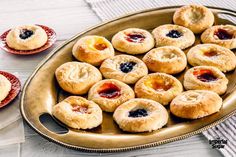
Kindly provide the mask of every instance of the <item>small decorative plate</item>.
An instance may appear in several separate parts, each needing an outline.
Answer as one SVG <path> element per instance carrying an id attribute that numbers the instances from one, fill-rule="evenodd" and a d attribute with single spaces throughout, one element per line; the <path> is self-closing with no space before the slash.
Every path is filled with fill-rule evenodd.
<path id="1" fill-rule="evenodd" d="M 46 43 L 41 47 L 33 50 L 17 50 L 13 49 L 8 46 L 6 41 L 6 37 L 10 30 L 8 30 L 1 35 L 0 38 L 0 48 L 1 48 L 5 51 L 13 54 L 22 55 L 29 55 L 39 53 L 43 51 L 48 49 L 49 48 L 55 43 L 56 39 L 56 34 L 54 30 L 53 29 L 46 26 L 40 25 L 36 25 L 39 26 L 44 29 L 48 37 L 48 39 Z"/>

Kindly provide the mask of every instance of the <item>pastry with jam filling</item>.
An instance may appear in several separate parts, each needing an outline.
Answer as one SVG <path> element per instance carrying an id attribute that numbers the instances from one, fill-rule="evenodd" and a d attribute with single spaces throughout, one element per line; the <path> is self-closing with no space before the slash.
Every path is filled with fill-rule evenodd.
<path id="1" fill-rule="evenodd" d="M 185 89 L 190 90 L 207 90 L 212 91 L 220 95 L 224 94 L 226 92 L 227 88 L 228 80 L 226 77 L 219 69 L 212 66 L 197 66 L 190 69 L 185 73 L 184 78 L 184 82 L 183 82 Z"/>
<path id="2" fill-rule="evenodd" d="M 202 32 L 213 25 L 214 23 L 214 16 L 210 9 L 206 8 L 205 6 L 199 5 L 189 5 L 181 7 L 175 11 L 173 18 L 173 20 L 175 24 L 183 26 L 190 29 L 192 32 L 197 34 Z"/>
<path id="3" fill-rule="evenodd" d="M 236 66 L 236 57 L 234 53 L 230 50 L 224 47 L 214 44 L 200 44 L 193 47 L 188 51 L 187 56 L 188 62 L 193 66 L 213 66 L 219 69 L 223 72 L 226 72 L 234 70 Z"/>
<path id="4" fill-rule="evenodd" d="M 135 97 L 134 92 L 131 87 L 130 87 L 126 84 L 120 81 L 113 79 L 106 79 L 101 81 L 100 81 L 93 85 L 89 91 L 88 96 L 88 100 L 92 100 L 93 101 L 99 105 L 103 111 L 110 112 L 114 112 L 117 107 L 123 103 Z"/>
<path id="5" fill-rule="evenodd" d="M 104 77 L 110 79 L 115 79 L 123 82 L 129 84 L 133 84 L 137 82 L 140 78 L 148 74 L 148 70 L 147 67 L 144 62 L 136 57 L 128 55 L 118 55 L 111 58 L 105 60 L 100 67 L 100 70 Z"/>
<path id="6" fill-rule="evenodd" d="M 171 113 L 178 117 L 190 119 L 195 119 L 204 117 L 210 115 L 219 111 L 222 105 L 222 99 L 219 95 L 214 92 L 205 90 L 191 90 L 184 92 L 179 95 L 173 99 L 170 105 L 170 109 Z"/>
<path id="7" fill-rule="evenodd" d="M 10 30 L 11 31 L 7 34 L 6 41 L 8 46 L 16 50 L 33 50 L 41 47 L 47 43 L 48 37 L 44 29 L 39 26 L 35 25 L 25 25 L 23 26 L 19 26 Z"/>
<path id="8" fill-rule="evenodd" d="M 116 122 L 123 131 L 132 132 L 150 132 L 161 128 L 165 125 L 167 124 L 168 118 L 169 117 L 166 109 L 159 103 L 152 100 L 137 98 L 128 101 L 119 106 L 115 111 L 113 115 L 113 117 Z"/>
<path id="9" fill-rule="evenodd" d="M 193 33 L 190 29 L 178 25 L 170 24 L 167 24 L 159 26 L 152 31 L 152 33 L 155 39 L 156 43 L 156 47 L 165 46 L 175 46 L 181 49 L 184 49 L 189 47 L 194 44 L 195 40 L 195 37 Z"/>
<path id="10" fill-rule="evenodd" d="M 138 81 L 135 85 L 135 93 L 138 98 L 144 98 L 153 100 L 158 102 L 162 104 L 163 105 L 168 105 L 169 103 L 172 99 L 183 91 L 183 89 L 182 85 L 179 80 L 172 76 L 168 74 L 162 73 L 154 73 L 145 76 Z"/>
<path id="11" fill-rule="evenodd" d="M 187 60 L 185 54 L 180 48 L 172 46 L 164 46 L 162 47 L 161 47 L 153 49 L 146 54 L 143 58 L 143 60 L 148 67 L 149 70 L 155 72 L 161 72 L 169 74 L 175 74 L 179 73 L 184 70 L 187 64 Z"/>
<path id="12" fill-rule="evenodd" d="M 147 31 L 142 29 L 136 28 L 130 28 L 120 31 L 113 36 L 112 41 L 114 48 L 122 52 L 129 54 L 142 54 L 148 51 L 152 48 L 154 47 L 154 40 L 151 34 Z"/>
<path id="13" fill-rule="evenodd" d="M 98 66 L 106 59 L 114 56 L 114 49 L 111 43 L 105 38 L 101 36 L 91 35 L 90 36 L 86 36 L 79 39 L 74 45 L 72 51 L 73 56 L 78 60 L 84 62 L 86 62 L 95 66 Z"/>
<path id="14" fill-rule="evenodd" d="M 78 96 L 70 96 L 54 106 L 53 105 L 52 114 L 63 123 L 72 128 L 79 129 L 90 129 L 94 128 L 98 126 L 102 123 L 102 111 L 98 105 L 92 101 L 88 101 L 88 100 L 82 97 Z"/>
<path id="15" fill-rule="evenodd" d="M 204 31 L 201 36 L 201 41 L 204 43 L 210 43 L 219 45 L 225 47 L 229 49 L 235 49 L 236 47 L 236 26 L 230 25 L 217 25 L 213 26 Z"/>

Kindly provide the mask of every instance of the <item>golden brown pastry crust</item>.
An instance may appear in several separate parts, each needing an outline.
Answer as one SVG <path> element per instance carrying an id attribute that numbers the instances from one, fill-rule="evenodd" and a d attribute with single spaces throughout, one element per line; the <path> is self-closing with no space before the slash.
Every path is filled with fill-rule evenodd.
<path id="1" fill-rule="evenodd" d="M 207 90 L 215 92 L 220 95 L 225 93 L 227 89 L 228 80 L 222 72 L 217 68 L 210 66 L 197 66 L 190 69 L 185 73 L 184 78 L 184 82 L 183 82 L 185 89 L 190 90 Z M 197 77 L 200 76 L 202 74 L 206 73 L 205 72 L 210 74 L 211 75 L 213 75 L 215 79 L 211 81 L 202 81 Z M 211 77 L 213 76 L 209 76 Z"/>
<path id="2" fill-rule="evenodd" d="M 114 112 L 117 107 L 128 100 L 134 98 L 135 96 L 134 92 L 131 87 L 124 83 L 114 79 L 106 79 L 101 81 L 100 81 L 93 85 L 89 91 L 88 95 L 88 99 L 93 101 L 99 105 L 103 111 L 110 112 Z M 100 93 L 105 90 L 106 90 L 104 93 L 108 92 L 107 93 L 111 92 L 116 96 L 108 98 L 104 96 L 102 97 Z M 118 92 L 115 94 L 113 93 Z"/>
<path id="3" fill-rule="evenodd" d="M 148 51 L 152 48 L 154 47 L 154 40 L 151 34 L 147 31 L 142 29 L 136 28 L 129 28 L 124 30 L 123 30 L 115 34 L 112 39 L 112 43 L 115 49 L 116 49 L 122 52 L 130 54 L 140 54 L 144 53 Z M 129 34 L 137 34 L 142 36 L 144 38 L 139 42 L 132 42 L 128 40 L 127 39 Z"/>
<path id="4" fill-rule="evenodd" d="M 99 70 L 93 66 L 89 64 L 85 63 L 77 62 L 69 62 L 65 63 L 56 69 L 55 75 L 58 82 L 61 88 L 66 91 L 70 93 L 75 94 L 81 95 L 87 93 L 91 86 L 95 84 L 97 82 L 101 80 L 102 80 L 102 76 Z"/>
<path id="5" fill-rule="evenodd" d="M 183 89 L 182 85 L 179 80 L 172 76 L 164 73 L 154 73 L 147 75 L 140 79 L 135 85 L 135 93 L 138 98 L 144 98 L 151 99 L 160 103 L 163 105 L 167 105 L 173 98 L 183 91 Z"/>
<path id="6" fill-rule="evenodd" d="M 170 112 L 176 116 L 183 118 L 194 119 L 201 118 L 212 114 L 219 111 L 222 105 L 222 98 L 214 92 L 205 90 L 191 90 L 182 93 L 172 100 L 171 104 L 170 105 Z"/>
<path id="7" fill-rule="evenodd" d="M 70 96 L 64 100 L 54 106 L 53 107 L 52 113 L 55 117 L 68 126 L 77 129 L 91 129 L 98 126 L 102 123 L 102 111 L 98 105 L 92 101 L 89 101 L 82 97 L 78 96 Z"/>
<path id="8" fill-rule="evenodd" d="M 0 74 L 0 104 L 1 102 L 1 101 L 5 99 L 8 95 L 11 89 L 11 82 L 4 76 Z"/>
<path id="9" fill-rule="evenodd" d="M 8 46 L 14 49 L 19 50 L 31 50 L 39 48 L 43 46 L 47 41 L 48 37 L 46 33 L 40 26 L 32 25 L 25 25 L 23 26 L 19 26 L 10 30 L 11 31 L 7 34 L 6 41 Z M 29 37 L 25 39 L 20 38 L 20 34 L 25 30 L 28 30 L 33 31 L 33 34 Z"/>
<path id="10" fill-rule="evenodd" d="M 213 66 L 219 69 L 223 72 L 227 72 L 232 70 L 235 69 L 236 63 L 236 57 L 234 53 L 230 50 L 224 47 L 216 45 L 217 44 L 200 44 L 193 47 L 188 51 L 187 56 L 188 62 L 193 66 Z"/>
<path id="11" fill-rule="evenodd" d="M 123 131 L 134 132 L 143 132 L 156 130 L 163 127 L 167 123 L 168 119 L 168 114 L 166 109 L 160 104 L 159 103 L 152 100 L 136 98 L 137 99 L 132 99 L 124 103 L 118 107 L 115 111 L 113 115 L 113 117 L 116 122 Z M 129 112 L 138 109 L 144 109 L 147 111 L 148 115 L 144 117 L 131 117 L 129 116 Z"/>
<path id="12" fill-rule="evenodd" d="M 175 46 L 181 48 L 179 49 L 184 49 L 193 45 L 195 41 L 195 37 L 192 31 L 187 28 L 181 26 L 170 24 L 166 24 L 158 27 L 153 30 L 152 33 L 155 39 L 156 43 L 156 47 L 165 46 Z M 173 38 L 166 35 L 173 30 L 177 31 L 182 34 L 181 35 L 181 36 L 177 38 Z"/>
<path id="13" fill-rule="evenodd" d="M 184 70 L 187 64 L 187 60 L 185 54 L 182 50 L 177 47 L 171 46 L 163 46 L 165 47 L 161 47 L 153 49 L 146 54 L 143 58 L 143 60 L 148 67 L 149 70 L 155 72 L 161 72 L 169 74 L 175 74 L 180 72 Z"/>
<path id="14" fill-rule="evenodd" d="M 219 45 L 227 48 L 232 49 L 236 48 L 236 26 L 230 25 L 216 25 L 214 26 L 213 26 L 204 31 L 201 36 L 201 41 L 204 43 L 210 43 Z M 227 39 L 221 40 L 215 33 L 219 30 L 223 30 L 227 32 L 231 37 L 232 35 L 232 39 Z"/>
<path id="15" fill-rule="evenodd" d="M 206 29 L 210 27 L 214 24 L 214 16 L 210 9 L 206 8 L 205 6 L 199 5 L 188 5 L 180 8 L 175 11 L 173 18 L 174 23 L 178 25 L 184 26 L 184 27 L 188 28 L 195 33 L 200 33 L 204 31 Z"/>
<path id="16" fill-rule="evenodd" d="M 80 38 L 73 47 L 72 52 L 73 56 L 78 60 L 80 61 L 89 63 L 95 66 L 99 66 L 104 60 L 113 56 L 114 56 L 114 49 L 111 43 L 105 38 L 101 36 L 91 35 Z"/>
<path id="17" fill-rule="evenodd" d="M 144 62 L 136 57 L 128 55 L 118 55 L 111 58 L 105 60 L 100 67 L 100 70 L 104 77 L 110 79 L 115 79 L 123 82 L 129 84 L 133 84 L 142 77 L 148 74 L 148 70 Z M 121 64 L 128 63 L 130 62 L 135 63 L 135 64 L 130 72 L 125 72 L 121 71 L 121 67 L 120 69 Z"/>

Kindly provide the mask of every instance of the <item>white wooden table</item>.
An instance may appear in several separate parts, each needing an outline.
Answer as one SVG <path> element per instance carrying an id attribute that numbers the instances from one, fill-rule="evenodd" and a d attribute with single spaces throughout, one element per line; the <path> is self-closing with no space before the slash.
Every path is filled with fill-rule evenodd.
<path id="1" fill-rule="evenodd" d="M 57 41 L 54 48 L 65 40 L 71 37 L 77 33 L 89 27 L 101 22 L 89 7 L 83 0 L 72 0 L 68 1 L 64 0 L 52 0 L 54 1 L 46 0 L 0 0 L 0 33 L 1 33 L 10 28 L 18 25 L 27 24 L 42 24 L 54 28 L 57 33 Z M 127 152 L 115 153 L 87 153 L 75 150 L 71 150 L 50 142 L 44 139 L 31 129 L 24 123 L 26 140 L 24 143 L 11 145 L 0 149 L 0 157 L 16 156 L 29 157 L 44 156 L 42 157 L 53 156 L 104 156 L 179 156 L 183 157 L 184 156 L 212 156 L 216 157 L 222 155 L 216 150 L 212 149 L 203 135 L 199 134 L 184 140 L 174 142 L 162 145 L 157 147 Z M 35 67 L 53 48 L 52 48 L 47 51 L 40 54 L 29 56 L 18 56 L 10 54 L 0 50 L 0 70 L 11 72 L 11 73 L 18 72 L 22 85 L 27 78 L 33 71 Z"/>

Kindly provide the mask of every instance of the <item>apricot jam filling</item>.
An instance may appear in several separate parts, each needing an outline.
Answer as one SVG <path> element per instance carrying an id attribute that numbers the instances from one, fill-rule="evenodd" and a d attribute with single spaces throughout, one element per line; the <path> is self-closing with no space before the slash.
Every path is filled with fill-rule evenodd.
<path id="1" fill-rule="evenodd" d="M 152 80 L 154 81 L 149 81 L 145 83 L 145 85 L 151 88 L 152 88 L 157 91 L 160 92 L 169 90 L 172 86 L 171 84 L 165 84 L 165 82 L 157 81 Z"/>
<path id="2" fill-rule="evenodd" d="M 214 57 L 218 56 L 218 53 L 215 51 L 207 51 L 203 53 L 205 56 L 210 57 Z"/>
<path id="3" fill-rule="evenodd" d="M 214 35 L 216 35 L 219 39 L 223 40 L 232 39 L 233 37 L 234 36 L 225 30 L 223 29 L 217 29 L 219 30 L 215 31 Z"/>
<path id="4" fill-rule="evenodd" d="M 116 84 L 110 83 L 104 83 L 100 88 L 98 92 L 98 93 L 101 97 L 110 99 L 115 98 L 117 98 L 121 95 L 120 88 L 115 85 Z"/>
<path id="5" fill-rule="evenodd" d="M 216 81 L 218 78 L 215 76 L 214 75 L 212 71 L 211 70 L 203 69 L 201 70 L 195 70 L 193 73 L 193 75 L 197 77 L 197 79 L 198 79 L 203 82 L 209 82 Z"/>
<path id="6" fill-rule="evenodd" d="M 106 49 L 107 47 L 108 46 L 104 43 L 98 43 L 94 44 L 94 46 L 96 49 L 101 51 L 102 50 Z"/>
<path id="7" fill-rule="evenodd" d="M 126 35 L 125 39 L 130 42 L 139 43 L 143 42 L 145 38 L 145 36 L 143 34 L 139 33 L 129 33 L 131 34 L 126 34 Z"/>
<path id="8" fill-rule="evenodd" d="M 83 114 L 89 113 L 88 110 L 88 106 L 86 105 L 72 105 L 72 111 L 77 112 L 79 112 Z"/>

